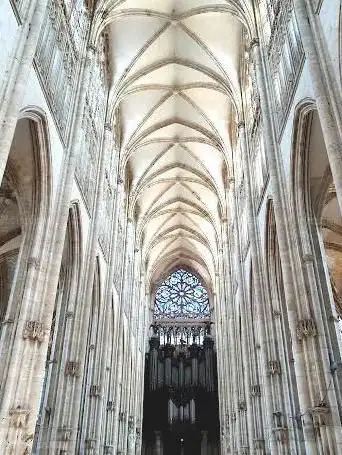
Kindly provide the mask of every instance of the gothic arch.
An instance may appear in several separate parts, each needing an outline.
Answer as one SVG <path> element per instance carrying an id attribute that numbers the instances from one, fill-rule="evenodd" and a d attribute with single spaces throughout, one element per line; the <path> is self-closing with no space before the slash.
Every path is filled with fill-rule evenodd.
<path id="1" fill-rule="evenodd" d="M 339 78 L 340 86 L 342 83 L 342 3 L 341 1 L 339 9 L 338 28 L 338 52 L 339 52 L 338 56 L 339 62 Z"/>
<path id="2" fill-rule="evenodd" d="M 292 196 L 298 232 L 301 242 L 300 246 L 303 259 L 309 261 L 312 257 L 316 281 L 321 283 L 318 287 L 318 298 L 328 302 L 332 296 L 338 315 L 342 317 L 342 275 L 341 271 L 342 259 L 342 219 L 338 204 L 333 180 L 316 107 L 313 101 L 305 100 L 298 105 L 295 120 L 293 140 L 292 173 Z"/>
<path id="3" fill-rule="evenodd" d="M 82 232 L 79 202 L 73 201 L 70 205 L 62 258 L 56 295 L 48 349 L 45 376 L 42 392 L 34 442 L 34 451 L 47 450 L 52 441 L 57 444 L 60 428 L 60 422 L 65 423 L 62 409 L 55 404 L 60 403 L 64 396 L 68 394 L 68 377 L 66 373 L 68 366 L 68 358 L 72 349 L 71 340 L 77 328 L 76 317 L 80 280 L 82 269 Z M 59 412 L 55 412 L 56 406 Z"/>
<path id="4" fill-rule="evenodd" d="M 38 107 L 34 106 L 28 106 L 21 110 L 19 114 L 18 121 L 27 120 L 33 123 L 34 127 L 32 133 L 35 142 L 34 155 L 34 169 L 36 179 L 34 183 L 34 215 L 38 221 L 37 226 L 38 231 L 37 234 L 42 234 L 46 228 L 51 207 L 52 176 L 51 165 L 51 154 L 50 137 L 47 118 L 45 112 Z M 35 249 L 40 247 L 35 245 Z"/>
<path id="5" fill-rule="evenodd" d="M 266 243 L 265 247 L 266 255 L 266 260 L 267 280 L 269 288 L 269 292 L 271 297 L 272 311 L 280 312 L 279 304 L 284 303 L 283 277 L 282 276 L 281 264 L 276 229 L 275 218 L 272 199 L 268 203 L 267 211 L 266 232 Z"/>
<path id="6" fill-rule="evenodd" d="M 273 391 L 272 403 L 277 412 L 273 414 L 273 424 L 275 428 L 280 427 L 286 428 L 287 435 L 285 439 L 278 438 L 276 433 L 274 434 L 276 438 L 275 442 L 279 451 L 286 450 L 301 450 L 297 445 L 300 431 L 296 422 L 291 416 L 297 415 L 299 407 L 297 386 L 294 379 L 295 375 L 293 361 L 292 346 L 289 335 L 290 331 L 285 295 L 281 259 L 279 249 L 273 202 L 269 199 L 267 208 L 265 250 L 266 250 L 266 278 L 267 290 L 265 294 L 265 303 L 263 314 L 265 321 L 265 336 L 270 342 L 267 353 L 268 357 L 266 367 L 269 379 L 269 386 Z M 288 374 L 282 374 L 285 365 L 288 370 Z"/>
<path id="7" fill-rule="evenodd" d="M 85 366 L 83 381 L 83 394 L 82 399 L 84 406 L 80 416 L 79 426 L 81 428 L 79 436 L 79 450 L 87 452 L 91 448 L 95 438 L 96 430 L 94 424 L 98 410 L 98 399 L 100 392 L 100 387 L 101 353 L 101 344 L 103 340 L 103 328 L 106 317 L 103 317 L 104 308 L 102 307 L 100 265 L 99 257 L 97 256 L 94 274 L 90 316 L 88 327 Z"/>
<path id="8" fill-rule="evenodd" d="M 20 112 L 16 126 L 5 170 L 0 189 L 0 204 L 1 208 L 0 223 L 0 270 L 1 274 L 0 283 L 0 316 L 1 320 L 0 329 L 0 351 L 4 349 L 7 354 L 2 357 L 3 366 L 0 370 L 5 377 L 8 366 L 7 357 L 11 351 L 11 335 L 15 330 L 21 309 L 22 294 L 29 269 L 34 270 L 38 267 L 42 252 L 42 245 L 48 231 L 47 227 L 49 220 L 51 208 L 51 174 L 49 134 L 46 117 L 42 111 L 34 107 L 27 107 Z"/>
<path id="9" fill-rule="evenodd" d="M 342 219 L 324 140 L 316 105 L 310 100 L 305 100 L 297 106 L 294 126 L 292 160 L 292 188 L 291 196 L 293 203 L 303 270 L 312 313 L 318 328 L 319 336 L 317 341 L 322 343 L 330 364 L 341 362 L 340 334 L 341 330 L 342 304 Z M 340 417 L 342 404 L 341 397 L 342 383 L 340 377 L 336 375 L 334 382 Z M 331 369 L 332 376 L 335 371 Z"/>

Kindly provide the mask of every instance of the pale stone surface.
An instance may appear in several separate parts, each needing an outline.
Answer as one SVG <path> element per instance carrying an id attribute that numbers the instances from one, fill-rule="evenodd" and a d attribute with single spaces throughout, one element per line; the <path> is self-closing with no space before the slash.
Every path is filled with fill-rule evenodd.
<path id="1" fill-rule="evenodd" d="M 184 265 L 200 275 L 208 287 L 214 312 L 220 398 L 221 454 L 337 454 L 342 452 L 341 406 L 342 227 L 341 206 L 342 144 L 340 0 L 255 1 L 257 26 L 245 10 L 247 2 L 160 1 L 99 2 L 89 31 L 91 2 L 64 0 L 4 0 L 0 5 L 0 171 L 5 170 L 0 191 L 0 454 L 141 454 L 144 362 L 156 284 L 172 270 Z M 102 7 L 110 9 L 112 16 L 102 25 Z M 250 36 L 244 31 L 239 14 L 249 23 Z M 140 15 L 134 13 L 126 8 L 142 8 Z"/>

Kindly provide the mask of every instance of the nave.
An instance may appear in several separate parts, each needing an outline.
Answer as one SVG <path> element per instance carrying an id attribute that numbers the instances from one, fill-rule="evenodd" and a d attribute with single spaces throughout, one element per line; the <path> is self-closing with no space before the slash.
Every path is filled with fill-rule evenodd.
<path id="1" fill-rule="evenodd" d="M 0 455 L 337 455 L 342 452 L 342 214 L 342 34 L 342 0 L 26 0 L 3 0 L 0 9 Z"/>

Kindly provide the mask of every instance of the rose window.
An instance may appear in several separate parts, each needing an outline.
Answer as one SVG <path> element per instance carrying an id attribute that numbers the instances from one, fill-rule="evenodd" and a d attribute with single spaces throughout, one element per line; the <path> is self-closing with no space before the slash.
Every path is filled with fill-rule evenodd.
<path id="1" fill-rule="evenodd" d="M 210 310 L 208 294 L 203 285 L 197 277 L 184 269 L 179 269 L 171 274 L 166 280 L 161 283 L 156 293 L 155 304 L 155 310 L 154 314 L 156 319 L 170 318 L 199 319 L 208 319 L 210 316 Z"/>

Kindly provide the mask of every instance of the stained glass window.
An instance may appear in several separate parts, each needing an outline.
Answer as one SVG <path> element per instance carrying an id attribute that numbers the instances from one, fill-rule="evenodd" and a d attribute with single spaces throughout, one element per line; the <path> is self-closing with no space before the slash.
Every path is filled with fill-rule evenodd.
<path id="1" fill-rule="evenodd" d="M 170 318 L 177 319 L 201 319 L 210 317 L 210 309 L 208 295 L 206 289 L 197 277 L 184 269 L 179 269 L 171 274 L 166 280 L 161 283 L 156 293 L 154 315 L 156 319 Z"/>

